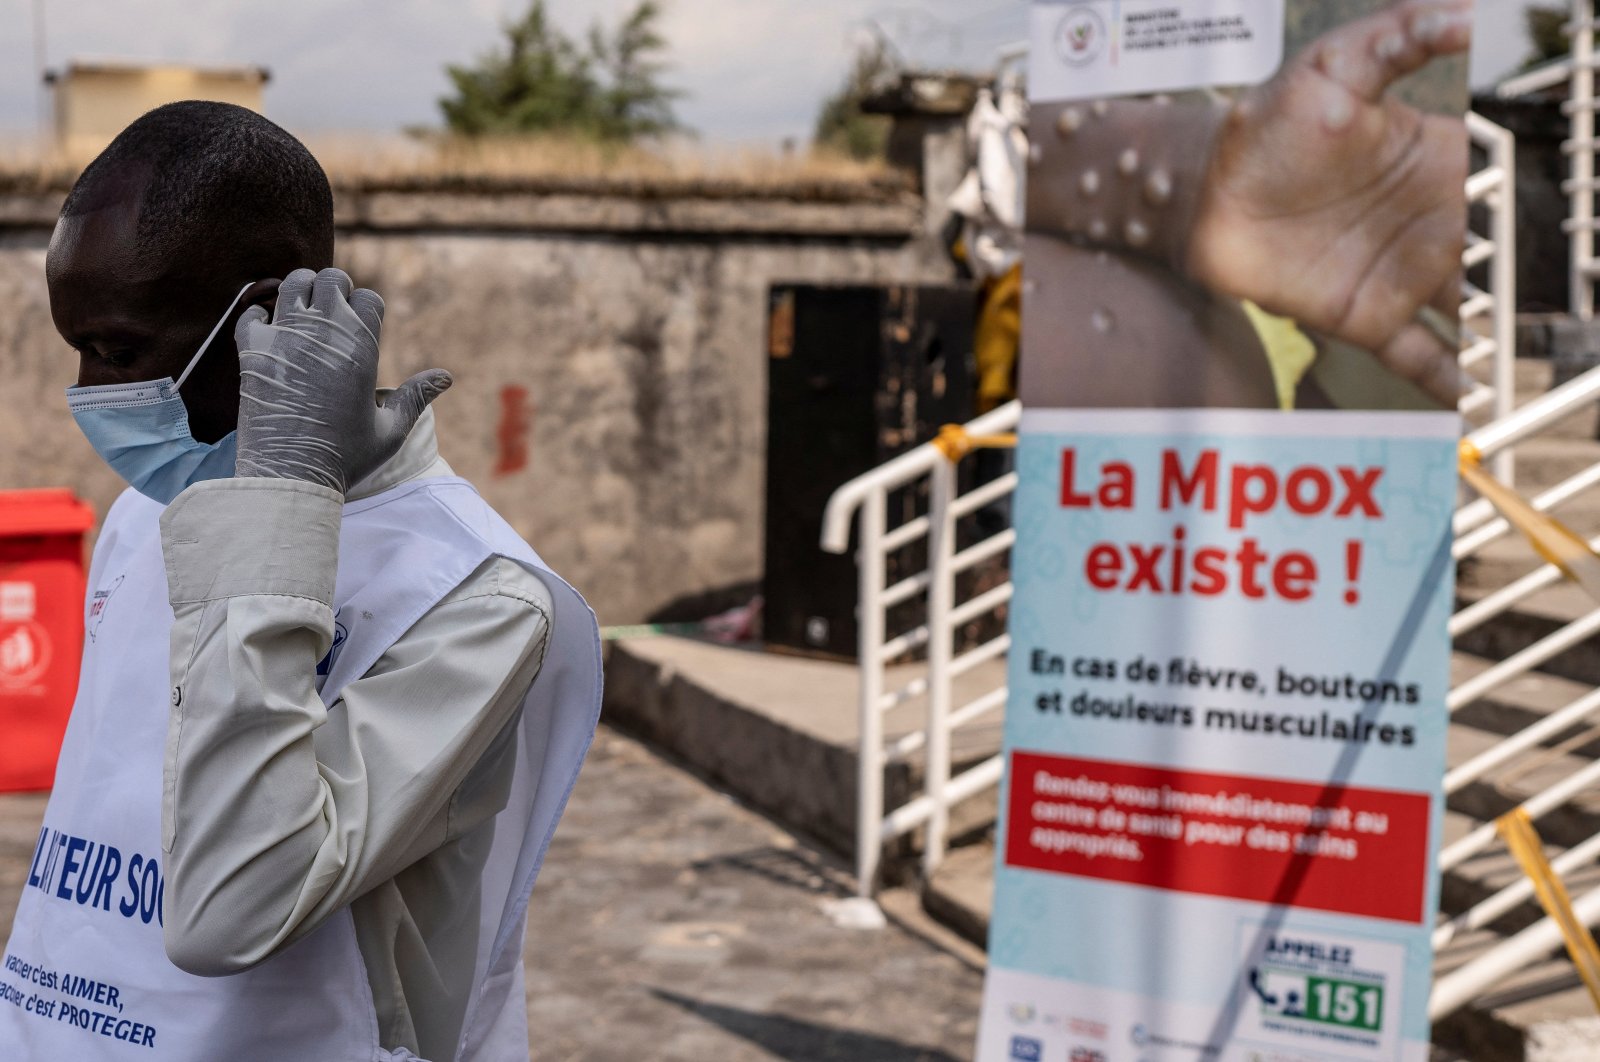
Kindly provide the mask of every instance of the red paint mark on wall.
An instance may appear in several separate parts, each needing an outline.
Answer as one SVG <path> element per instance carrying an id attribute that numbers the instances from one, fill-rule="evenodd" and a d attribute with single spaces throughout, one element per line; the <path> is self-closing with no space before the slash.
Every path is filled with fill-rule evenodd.
<path id="1" fill-rule="evenodd" d="M 493 473 L 497 476 L 507 475 L 525 468 L 528 462 L 528 436 L 532 419 L 532 412 L 526 388 L 516 385 L 507 385 L 500 390 L 500 414 L 496 433 L 497 457 Z"/>

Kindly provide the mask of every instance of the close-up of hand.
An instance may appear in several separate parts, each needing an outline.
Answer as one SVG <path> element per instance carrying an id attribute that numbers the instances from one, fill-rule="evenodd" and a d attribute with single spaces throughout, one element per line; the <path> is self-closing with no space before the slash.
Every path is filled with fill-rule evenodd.
<path id="1" fill-rule="evenodd" d="M 1426 306 L 1453 320 L 1458 309 L 1468 138 L 1459 115 L 1427 115 L 1387 94 L 1391 84 L 1439 57 L 1465 52 L 1470 44 L 1471 6 L 1467 0 L 1414 0 L 1340 27 L 1309 47 L 1272 80 L 1240 97 L 1223 123 L 1189 245 L 1186 270 L 1212 290 L 1246 299 L 1309 328 L 1373 351 L 1391 370 L 1416 383 L 1442 403 L 1454 406 L 1460 383 L 1455 346 L 1417 319 Z"/>
<path id="2" fill-rule="evenodd" d="M 302 268 L 283 280 L 270 321 L 265 307 L 253 306 L 241 317 L 235 331 L 240 361 L 237 475 L 293 479 L 320 484 L 343 493 L 394 455 L 430 402 L 453 383 L 449 373 L 436 368 L 417 374 L 379 401 L 375 388 L 384 305 L 373 290 L 356 289 L 344 271 L 330 268 L 315 274 Z"/>

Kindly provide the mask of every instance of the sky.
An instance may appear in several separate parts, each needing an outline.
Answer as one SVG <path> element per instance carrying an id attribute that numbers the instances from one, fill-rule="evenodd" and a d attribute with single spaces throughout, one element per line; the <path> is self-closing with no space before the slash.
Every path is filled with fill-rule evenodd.
<path id="1" fill-rule="evenodd" d="M 467 62 L 497 45 L 501 23 L 525 8 L 526 0 L 284 0 L 274 4 L 243 4 L 233 0 L 0 0 L 0 134 L 26 134 L 36 129 L 40 105 L 34 70 L 34 12 L 43 10 L 48 66 L 76 58 L 110 58 L 264 65 L 271 71 L 265 105 L 268 116 L 297 132 L 384 131 L 440 123 L 436 99 L 447 91 L 444 64 Z M 709 143 L 777 143 L 787 137 L 808 137 L 820 100 L 841 82 L 854 49 L 876 24 L 915 62 L 936 66 L 988 66 L 998 48 L 1025 38 L 1025 0 L 783 0 L 668 0 L 662 25 L 671 46 L 671 83 L 686 92 L 677 113 Z M 1473 83 L 1483 85 L 1516 64 L 1527 48 L 1519 21 L 1523 0 L 1478 0 L 1479 23 L 1473 57 Z M 634 0 L 547 0 L 557 24 L 577 35 L 595 20 L 614 21 Z"/>

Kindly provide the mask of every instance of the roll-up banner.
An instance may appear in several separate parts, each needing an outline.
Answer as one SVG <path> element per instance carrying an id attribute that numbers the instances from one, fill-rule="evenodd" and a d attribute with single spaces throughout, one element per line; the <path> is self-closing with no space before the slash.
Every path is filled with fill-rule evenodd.
<path id="1" fill-rule="evenodd" d="M 1447 715 L 1450 522 L 1457 486 L 1458 319 L 1468 151 L 1464 119 L 1471 4 L 1434 0 L 1036 0 L 1031 12 L 1029 145 L 1017 488 L 1006 759 L 979 1062 L 1425 1060 Z"/>

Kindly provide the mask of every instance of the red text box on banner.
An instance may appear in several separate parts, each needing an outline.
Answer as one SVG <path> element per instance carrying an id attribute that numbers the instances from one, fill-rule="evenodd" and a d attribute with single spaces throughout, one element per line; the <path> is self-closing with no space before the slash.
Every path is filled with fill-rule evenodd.
<path id="1" fill-rule="evenodd" d="M 1010 866 L 1185 892 L 1415 923 L 1424 918 L 1430 809 L 1427 795 L 1366 788 L 1327 786 L 1256 777 L 1179 770 L 1017 751 L 1013 753 L 1005 861 Z"/>

